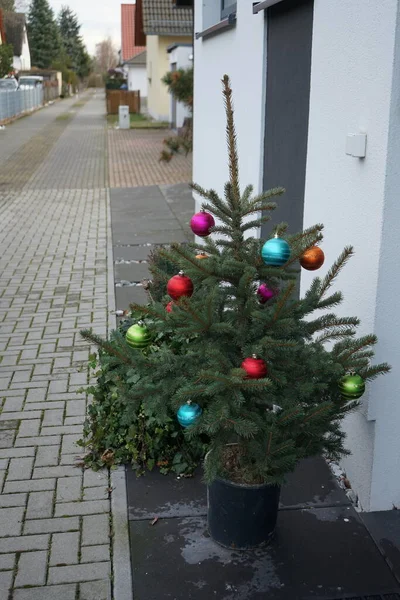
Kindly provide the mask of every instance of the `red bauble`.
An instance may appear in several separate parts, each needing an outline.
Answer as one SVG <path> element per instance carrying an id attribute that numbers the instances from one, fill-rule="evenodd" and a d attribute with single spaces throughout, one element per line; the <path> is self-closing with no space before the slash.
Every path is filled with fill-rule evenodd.
<path id="1" fill-rule="evenodd" d="M 166 305 L 166 310 L 169 314 L 173 309 L 174 303 L 175 302 L 171 301 Z"/>
<path id="2" fill-rule="evenodd" d="M 300 263 L 303 268 L 311 271 L 319 269 L 323 265 L 325 258 L 324 253 L 321 248 L 317 246 L 313 246 L 305 251 L 300 258 Z"/>
<path id="3" fill-rule="evenodd" d="M 263 359 L 258 359 L 255 354 L 253 356 L 245 359 L 241 364 L 241 368 L 245 370 L 247 374 L 247 378 L 256 379 L 264 378 L 267 374 L 267 365 Z"/>
<path id="4" fill-rule="evenodd" d="M 167 292 L 173 300 L 177 300 L 183 296 L 190 297 L 192 296 L 194 288 L 192 280 L 183 273 L 183 270 L 178 275 L 174 276 L 168 281 L 167 288 Z"/>

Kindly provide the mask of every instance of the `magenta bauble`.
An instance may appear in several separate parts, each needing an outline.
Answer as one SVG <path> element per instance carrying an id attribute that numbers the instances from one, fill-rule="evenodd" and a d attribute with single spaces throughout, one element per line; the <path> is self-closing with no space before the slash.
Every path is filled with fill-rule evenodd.
<path id="1" fill-rule="evenodd" d="M 260 303 L 264 304 L 276 295 L 276 290 L 270 288 L 267 284 L 263 283 L 264 284 L 261 284 L 257 290 L 258 300 L 259 298 Z"/>
<path id="2" fill-rule="evenodd" d="M 201 237 L 207 237 L 210 233 L 210 228 L 215 225 L 215 221 L 212 215 L 204 211 L 200 211 L 202 212 L 197 213 L 191 218 L 190 225 L 193 233 Z"/>

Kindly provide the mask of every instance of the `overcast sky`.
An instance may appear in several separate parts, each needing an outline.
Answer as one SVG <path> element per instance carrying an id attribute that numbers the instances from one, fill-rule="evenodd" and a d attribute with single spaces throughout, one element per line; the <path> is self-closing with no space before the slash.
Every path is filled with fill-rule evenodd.
<path id="1" fill-rule="evenodd" d="M 118 0 L 49 0 L 54 12 L 58 13 L 62 5 L 67 5 L 78 14 L 79 21 L 82 25 L 81 31 L 90 54 L 94 53 L 96 43 L 100 42 L 107 37 L 111 36 L 118 50 L 120 47 L 120 21 L 121 3 L 129 3 Z M 135 0 L 131 1 L 135 4 Z"/>

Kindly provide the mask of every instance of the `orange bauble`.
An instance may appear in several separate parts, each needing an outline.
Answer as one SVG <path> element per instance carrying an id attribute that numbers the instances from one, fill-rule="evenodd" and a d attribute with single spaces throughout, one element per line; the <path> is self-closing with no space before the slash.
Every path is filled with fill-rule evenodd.
<path id="1" fill-rule="evenodd" d="M 319 269 L 323 265 L 325 258 L 324 252 L 317 246 L 313 246 L 305 251 L 300 258 L 300 263 L 303 268 L 311 271 Z"/>
<path id="2" fill-rule="evenodd" d="M 206 253 L 202 252 L 196 255 L 196 259 L 203 259 L 208 258 L 208 255 Z"/>

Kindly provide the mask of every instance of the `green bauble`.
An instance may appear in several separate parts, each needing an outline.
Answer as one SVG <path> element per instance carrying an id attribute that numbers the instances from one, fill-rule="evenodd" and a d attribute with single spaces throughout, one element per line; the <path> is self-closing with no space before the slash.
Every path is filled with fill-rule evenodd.
<path id="1" fill-rule="evenodd" d="M 149 346 L 152 340 L 151 334 L 149 330 L 144 323 L 140 321 L 140 322 L 134 325 L 129 328 L 126 334 L 126 341 L 129 346 L 136 349 L 143 349 Z"/>
<path id="2" fill-rule="evenodd" d="M 365 390 L 365 383 L 363 379 L 360 375 L 354 373 L 350 373 L 341 378 L 339 384 L 339 388 L 342 398 L 348 400 L 355 400 L 359 398 L 364 394 Z"/>

